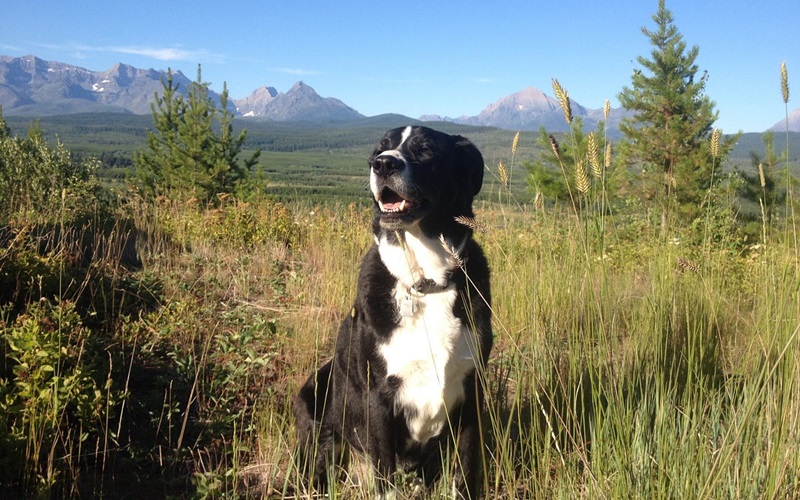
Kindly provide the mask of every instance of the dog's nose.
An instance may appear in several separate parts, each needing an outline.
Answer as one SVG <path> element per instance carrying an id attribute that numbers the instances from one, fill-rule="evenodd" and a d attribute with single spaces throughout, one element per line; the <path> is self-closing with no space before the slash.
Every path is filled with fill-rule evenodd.
<path id="1" fill-rule="evenodd" d="M 378 175 L 383 177 L 387 177 L 401 170 L 403 166 L 403 164 L 401 160 L 393 156 L 387 155 L 381 155 L 374 159 L 372 166 L 373 171 Z"/>

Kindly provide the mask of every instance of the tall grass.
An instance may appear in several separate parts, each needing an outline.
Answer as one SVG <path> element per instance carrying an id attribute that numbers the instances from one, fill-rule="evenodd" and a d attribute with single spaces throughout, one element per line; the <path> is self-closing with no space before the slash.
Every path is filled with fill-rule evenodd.
<path id="1" fill-rule="evenodd" d="M 531 213 L 489 202 L 477 206 L 478 220 L 487 230 L 476 235 L 491 261 L 496 341 L 486 379 L 485 488 L 490 498 L 595 497 L 792 497 L 798 495 L 800 393 L 798 351 L 800 300 L 792 240 L 783 239 L 744 253 L 733 253 L 724 245 L 704 249 L 664 243 L 657 230 L 632 232 L 622 224 L 605 224 L 605 246 L 586 244 L 598 235 L 580 219 L 551 207 Z M 106 328 L 117 346 L 100 379 L 111 379 L 110 411 L 96 411 L 104 425 L 92 447 L 108 463 L 102 489 L 85 488 L 87 465 L 74 462 L 72 480 L 65 479 L 62 460 L 52 462 L 59 481 L 75 484 L 73 491 L 118 491 L 120 457 L 135 447 L 154 464 L 169 464 L 166 476 L 189 477 L 176 489 L 211 496 L 237 492 L 242 495 L 303 494 L 292 459 L 294 445 L 291 398 L 309 372 L 330 355 L 337 326 L 353 302 L 359 258 L 371 243 L 369 210 L 357 205 L 324 207 L 299 204 L 280 208 L 271 203 L 237 204 L 207 210 L 164 202 L 159 205 L 140 205 L 133 211 L 143 269 L 130 274 L 120 269 L 120 281 L 140 280 L 139 295 L 145 289 L 159 298 L 137 314 L 121 305 L 127 295 L 109 293 L 105 302 L 85 284 L 78 296 L 93 296 L 96 302 L 121 312 Z M 368 498 L 371 491 L 354 483 L 337 490 L 342 497 Z M 57 419 L 52 421 L 64 436 L 68 425 Z M 282 216 L 287 232 L 272 231 Z M 140 474 L 153 474 L 140 462 Z M 163 485 L 157 491 L 177 491 Z"/>

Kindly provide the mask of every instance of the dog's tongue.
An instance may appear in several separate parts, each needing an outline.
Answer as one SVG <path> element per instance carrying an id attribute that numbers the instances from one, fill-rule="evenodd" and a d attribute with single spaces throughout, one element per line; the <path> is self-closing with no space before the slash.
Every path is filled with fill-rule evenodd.
<path id="1" fill-rule="evenodd" d="M 393 213 L 404 212 L 410 208 L 413 202 L 404 199 L 392 191 L 388 191 L 383 193 L 382 199 L 379 200 L 381 210 L 385 213 Z"/>
<path id="2" fill-rule="evenodd" d="M 408 203 L 404 200 L 397 202 L 383 202 L 383 206 L 385 210 L 396 211 L 400 211 L 404 209 Z"/>

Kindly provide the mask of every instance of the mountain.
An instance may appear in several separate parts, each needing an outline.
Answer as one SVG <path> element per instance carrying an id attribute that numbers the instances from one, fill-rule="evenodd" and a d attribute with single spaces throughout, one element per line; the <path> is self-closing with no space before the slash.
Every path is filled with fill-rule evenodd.
<path id="1" fill-rule="evenodd" d="M 18 115 L 41 116 L 90 112 L 119 112 L 139 114 L 148 114 L 154 94 L 162 90 L 161 78 L 166 78 L 166 72 L 149 69 L 145 70 L 121 63 L 115 65 L 107 71 L 97 72 L 58 62 L 46 61 L 30 55 L 22 57 L 0 56 L 0 102 L 6 115 Z M 192 82 L 178 70 L 173 75 L 173 81 L 182 89 L 187 89 Z M 218 94 L 209 92 L 212 98 L 218 100 Z"/>
<path id="2" fill-rule="evenodd" d="M 488 125 L 506 129 L 529 130 L 537 129 L 543 125 L 549 130 L 566 130 L 566 125 L 562 111 L 556 99 L 547 95 L 542 91 L 531 86 L 518 92 L 503 98 L 487 106 L 479 115 L 462 119 L 463 123 L 475 125 Z M 585 115 L 585 111 L 583 107 L 572 101 L 572 110 L 574 116 Z"/>
<path id="3" fill-rule="evenodd" d="M 529 87 L 511 95 L 504 97 L 489 105 L 476 116 L 463 116 L 455 119 L 443 118 L 433 115 L 426 115 L 420 118 L 431 121 L 441 120 L 470 125 L 496 127 L 509 130 L 537 130 L 543 126 L 550 131 L 565 131 L 569 129 L 558 101 L 553 97 L 547 95 L 540 89 Z M 573 117 L 582 117 L 584 124 L 584 130 L 594 129 L 598 121 L 603 120 L 603 109 L 587 109 L 575 101 L 570 100 Z M 622 108 L 611 110 L 607 124 L 610 130 L 616 131 L 619 121 L 626 113 Z"/>
<path id="4" fill-rule="evenodd" d="M 301 81 L 296 83 L 287 93 L 278 93 L 274 88 L 262 87 L 258 89 L 245 99 L 233 100 L 239 111 L 243 116 L 258 117 L 276 121 L 294 121 L 325 122 L 348 121 L 363 118 L 362 115 L 339 100 L 334 98 L 323 98 L 311 87 Z"/>
<path id="5" fill-rule="evenodd" d="M 234 99 L 232 100 L 237 109 L 238 113 L 246 117 L 265 116 L 267 105 L 275 99 L 279 95 L 277 91 L 274 87 L 270 87 L 262 86 L 255 90 L 248 96 L 242 99 Z"/>
<path id="6" fill-rule="evenodd" d="M 788 130 L 791 132 L 800 132 L 800 107 L 788 114 Z M 787 125 L 786 118 L 780 120 L 774 125 L 768 129 L 769 131 L 780 132 L 785 132 L 787 129 Z"/>
<path id="7" fill-rule="evenodd" d="M 82 113 L 113 112 L 140 114 L 150 114 L 155 95 L 163 90 L 162 81 L 168 76 L 164 70 L 140 69 L 120 63 L 105 71 L 97 72 L 64 63 L 48 61 L 30 55 L 22 57 L 0 56 L 0 104 L 6 116 L 50 116 Z M 353 120 L 364 117 L 338 99 L 321 97 L 309 86 L 300 81 L 284 94 L 271 87 L 261 87 L 244 99 L 232 100 L 235 107 L 234 114 L 277 121 L 333 122 Z M 193 82 L 178 70 L 172 75 L 179 92 L 186 92 Z M 219 105 L 219 94 L 209 88 L 209 97 Z"/>

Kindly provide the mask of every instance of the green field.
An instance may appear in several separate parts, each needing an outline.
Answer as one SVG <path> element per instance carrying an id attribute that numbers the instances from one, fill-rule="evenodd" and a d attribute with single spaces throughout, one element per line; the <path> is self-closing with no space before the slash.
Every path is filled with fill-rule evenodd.
<path id="1" fill-rule="evenodd" d="M 288 199 L 299 196 L 320 200 L 328 197 L 347 199 L 360 196 L 366 181 L 366 158 L 385 131 L 393 127 L 422 123 L 399 115 L 383 115 L 352 122 L 324 125 L 236 120 L 236 130 L 246 129 L 249 135 L 244 147 L 250 151 L 261 149 L 262 177 L 267 184 L 266 191 L 282 199 Z M 152 127 L 152 117 L 111 113 L 107 114 L 87 114 L 36 118 L 37 122 L 48 139 L 58 138 L 78 157 L 92 156 L 101 159 L 106 167 L 100 174 L 107 177 L 120 178 L 131 174 L 133 152 L 144 147 L 147 129 Z M 510 161 L 510 146 L 516 132 L 484 127 L 474 127 L 441 122 L 424 124 L 451 133 L 464 135 L 474 142 L 482 152 L 490 173 L 496 173 L 498 161 Z M 525 172 L 520 163 L 538 158 L 544 150 L 535 144 L 538 132 L 522 132 L 519 144 L 517 168 L 511 179 L 512 194 L 522 203 L 529 202 L 530 194 L 526 192 Z M 755 172 L 750 157 L 752 151 L 762 155 L 764 147 L 761 134 L 744 134 L 729 156 L 727 168 L 738 168 L 751 173 Z M 14 131 L 21 134 L 31 126 L 31 118 L 10 117 L 5 120 Z M 789 133 L 789 142 L 792 148 L 791 159 L 795 169 L 800 151 L 800 133 Z M 483 192 L 484 199 L 497 194 L 497 186 L 490 185 L 495 179 L 491 176 L 486 179 L 490 186 Z M 787 136 L 778 133 L 775 137 L 775 150 L 784 151 Z"/>

